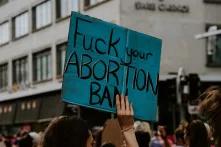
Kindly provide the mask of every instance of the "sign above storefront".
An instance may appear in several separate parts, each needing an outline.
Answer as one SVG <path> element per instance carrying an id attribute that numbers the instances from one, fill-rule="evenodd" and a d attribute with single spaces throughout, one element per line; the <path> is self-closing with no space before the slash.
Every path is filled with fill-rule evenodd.
<path id="1" fill-rule="evenodd" d="M 143 2 L 139 1 L 135 2 L 135 4 L 134 5 L 136 10 L 144 10 L 153 11 L 168 12 L 185 13 L 189 13 L 190 9 L 188 5 L 182 4 L 167 3 L 161 0 L 159 3 L 155 2 Z"/>

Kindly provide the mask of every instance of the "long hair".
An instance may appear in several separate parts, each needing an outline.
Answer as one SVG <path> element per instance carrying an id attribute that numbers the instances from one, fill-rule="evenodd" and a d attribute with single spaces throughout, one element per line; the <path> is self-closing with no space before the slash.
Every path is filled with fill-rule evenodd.
<path id="1" fill-rule="evenodd" d="M 206 117 L 209 123 L 212 127 L 214 131 L 213 134 L 216 139 L 220 139 L 221 137 L 221 88 L 218 86 L 213 86 L 209 88 L 199 97 L 202 101 L 200 104 L 200 110 L 202 114 L 202 115 Z"/>
<path id="2" fill-rule="evenodd" d="M 189 147 L 209 147 L 209 142 L 208 133 L 206 128 L 204 124 L 201 120 L 193 120 L 188 127 L 186 131 L 186 134 L 189 140 Z"/>
<path id="3" fill-rule="evenodd" d="M 86 147 L 87 139 L 88 139 L 90 134 L 89 131 L 87 124 L 82 120 L 74 117 L 61 117 L 51 122 L 51 123 L 46 130 L 44 136 L 42 144 L 42 147 Z"/>

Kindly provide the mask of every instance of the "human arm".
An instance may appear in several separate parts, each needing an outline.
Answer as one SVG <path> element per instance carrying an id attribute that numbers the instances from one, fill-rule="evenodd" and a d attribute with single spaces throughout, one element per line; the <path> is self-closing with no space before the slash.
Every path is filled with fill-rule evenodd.
<path id="1" fill-rule="evenodd" d="M 135 133 L 133 125 L 134 125 L 134 121 L 133 116 L 134 114 L 132 104 L 129 104 L 128 97 L 126 96 L 121 96 L 117 95 L 116 97 L 117 115 L 118 120 L 121 128 L 121 130 L 125 138 L 127 145 L 127 147 L 139 147 L 138 143 L 136 139 Z"/>

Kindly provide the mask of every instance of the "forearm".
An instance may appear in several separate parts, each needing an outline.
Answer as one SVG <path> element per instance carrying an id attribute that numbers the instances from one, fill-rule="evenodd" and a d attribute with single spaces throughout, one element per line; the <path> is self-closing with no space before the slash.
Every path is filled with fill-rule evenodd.
<path id="1" fill-rule="evenodd" d="M 134 129 L 129 129 L 131 130 L 124 131 L 123 134 L 125 138 L 126 144 L 127 142 L 127 147 L 139 147 L 138 142 L 137 142 Z"/>

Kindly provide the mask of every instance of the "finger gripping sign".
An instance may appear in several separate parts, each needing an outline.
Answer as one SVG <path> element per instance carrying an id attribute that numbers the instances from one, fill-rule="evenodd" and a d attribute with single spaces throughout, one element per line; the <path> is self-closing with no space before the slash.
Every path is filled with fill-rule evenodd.
<path id="1" fill-rule="evenodd" d="M 116 112 L 116 102 L 115 98 L 116 94 L 123 94 L 128 95 L 130 101 L 133 105 L 135 116 L 135 118 L 145 120 L 156 121 L 157 100 L 158 86 L 161 46 L 161 40 L 151 36 L 136 32 L 132 30 L 110 23 L 74 12 L 72 12 L 68 40 L 68 47 L 66 53 L 63 84 L 62 87 L 62 95 L 63 101 L 74 104 L 110 112 Z"/>

